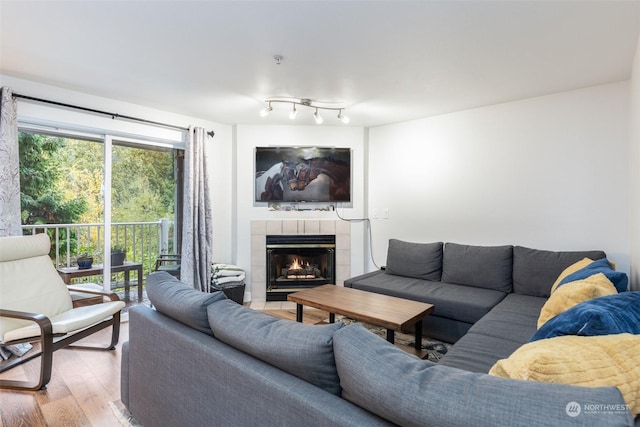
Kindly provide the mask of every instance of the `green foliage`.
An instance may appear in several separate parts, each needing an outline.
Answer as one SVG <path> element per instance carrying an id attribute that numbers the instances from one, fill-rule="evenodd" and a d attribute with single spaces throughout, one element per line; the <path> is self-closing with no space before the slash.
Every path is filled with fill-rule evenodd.
<path id="1" fill-rule="evenodd" d="M 114 146 L 112 159 L 112 222 L 137 221 L 135 222 L 156 221 L 162 218 L 172 218 L 174 209 L 174 198 L 173 157 L 171 152 L 151 150 L 125 146 Z"/>
<path id="2" fill-rule="evenodd" d="M 59 151 L 65 147 L 65 140 L 61 138 L 23 133 L 19 133 L 19 140 L 21 203 L 21 218 L 23 224 L 51 224 L 72 223 L 78 220 L 87 209 L 86 200 L 78 197 L 72 198 L 66 197 L 60 187 L 64 177 L 66 166 L 60 160 Z"/>
<path id="3" fill-rule="evenodd" d="M 112 246 L 111 247 L 111 254 L 122 253 L 126 253 L 126 249 L 124 246 L 114 245 Z"/>
<path id="4" fill-rule="evenodd" d="M 38 134 L 19 133 L 22 223 L 26 225 L 45 224 L 101 224 L 104 220 L 104 145 L 101 141 L 78 140 Z M 114 141 L 112 152 L 112 223 L 133 222 L 153 222 L 165 218 L 173 219 L 175 202 L 174 161 L 174 151 L 149 147 L 134 146 Z M 62 227 L 57 237 L 59 254 L 64 258 L 67 252 L 67 236 L 70 253 L 77 255 L 90 249 L 94 257 L 103 258 L 102 251 L 98 248 L 102 243 L 99 235 L 102 227 L 85 227 L 68 232 Z M 114 241 L 130 247 L 120 247 L 125 253 L 128 248 L 143 262 L 152 262 L 159 251 L 148 243 L 158 240 L 150 228 L 140 227 L 141 232 L 135 236 L 135 247 L 132 234 L 120 233 L 114 237 Z M 53 243 L 56 238 L 52 229 L 48 231 Z M 52 259 L 56 257 L 52 244 Z"/>
<path id="5" fill-rule="evenodd" d="M 94 248 L 91 246 L 79 246 L 76 251 L 76 256 L 79 257 L 93 257 L 95 254 Z"/>

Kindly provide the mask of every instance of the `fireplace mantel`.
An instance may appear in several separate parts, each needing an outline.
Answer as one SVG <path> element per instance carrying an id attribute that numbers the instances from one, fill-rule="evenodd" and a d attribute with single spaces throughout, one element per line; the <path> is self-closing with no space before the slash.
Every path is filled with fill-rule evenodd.
<path id="1" fill-rule="evenodd" d="M 351 273 L 351 231 L 350 222 L 337 220 L 300 219 L 302 220 L 251 220 L 251 290 L 252 300 L 259 302 L 266 301 L 266 235 L 335 235 L 336 247 L 336 263 L 335 272 L 337 285 L 343 285 L 345 280 L 349 278 Z"/>

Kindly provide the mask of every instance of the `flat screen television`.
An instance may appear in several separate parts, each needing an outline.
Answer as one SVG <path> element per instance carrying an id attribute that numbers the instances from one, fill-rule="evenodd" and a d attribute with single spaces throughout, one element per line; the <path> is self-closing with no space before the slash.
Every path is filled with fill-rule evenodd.
<path id="1" fill-rule="evenodd" d="M 351 150 L 347 148 L 319 147 L 257 147 L 255 151 L 255 200 L 267 202 L 351 202 Z"/>

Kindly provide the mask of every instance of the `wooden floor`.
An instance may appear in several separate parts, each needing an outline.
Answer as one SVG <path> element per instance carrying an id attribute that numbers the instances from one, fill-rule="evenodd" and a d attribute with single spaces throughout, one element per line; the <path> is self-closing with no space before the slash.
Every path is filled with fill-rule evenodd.
<path id="1" fill-rule="evenodd" d="M 23 392 L 0 390 L 0 427 L 26 426 L 32 427 L 45 426 L 107 426 L 111 427 L 120 425 L 109 403 L 120 399 L 120 364 L 122 343 L 128 340 L 128 323 L 122 323 L 119 343 L 115 351 L 97 351 L 77 349 L 62 349 L 54 353 L 52 377 L 45 391 Z M 40 362 L 39 358 L 0 374 L 3 379 L 33 379 L 37 376 Z M 78 345 L 87 344 L 108 345 L 112 330 L 108 328 L 78 342 Z"/>
<path id="2" fill-rule="evenodd" d="M 65 349 L 54 352 L 52 378 L 45 391 L 31 392 L 20 392 L 0 390 L 0 427 L 34 427 L 45 426 L 56 427 L 60 426 L 79 427 L 112 427 L 120 425 L 109 403 L 120 399 L 120 364 L 122 343 L 128 340 L 129 332 L 129 323 L 122 323 L 119 343 L 115 351 L 95 351 L 76 349 Z M 39 368 L 39 358 L 1 374 L 0 378 L 13 379 L 34 379 Z M 108 344 L 110 337 L 110 328 L 85 339 L 78 344 Z M 328 313 L 317 310 L 305 310 L 304 323 L 315 323 L 327 319 Z M 279 317 L 295 320 L 295 308 L 280 310 L 264 310 Z"/>

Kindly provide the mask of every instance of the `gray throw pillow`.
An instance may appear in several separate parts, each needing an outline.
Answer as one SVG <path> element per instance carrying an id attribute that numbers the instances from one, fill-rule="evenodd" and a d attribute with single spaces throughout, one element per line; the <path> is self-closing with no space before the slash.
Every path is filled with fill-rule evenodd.
<path id="1" fill-rule="evenodd" d="M 434 281 L 439 281 L 441 277 L 442 267 L 442 242 L 426 243 L 415 243 L 403 241 L 396 239 L 390 239 L 388 250 L 386 268 L 385 273 L 395 275 Z"/>
<path id="2" fill-rule="evenodd" d="M 340 396 L 341 390 L 333 353 L 333 333 L 344 325 L 341 322 L 327 325 L 309 325 L 279 318 L 239 305 L 230 300 L 215 303 L 208 308 L 208 316 L 211 329 L 214 333 L 215 338 L 252 356 L 300 378 L 323 389 L 328 392 Z"/>
<path id="3" fill-rule="evenodd" d="M 482 246 L 462 245 L 448 242 L 444 247 L 442 281 L 455 284 L 459 284 L 508 292 L 512 292 L 512 271 L 513 247 L 509 245 L 501 246 Z"/>
<path id="4" fill-rule="evenodd" d="M 571 265 L 585 258 L 589 258 L 595 260 L 607 257 L 604 251 L 566 251 L 558 252 L 533 249 L 519 246 L 515 246 L 513 253 L 514 257 L 513 262 L 513 280 L 514 292 L 518 294 L 541 297 L 549 297 L 551 288 L 555 281 L 564 270 Z"/>
<path id="5" fill-rule="evenodd" d="M 166 272 L 152 272 L 147 278 L 146 288 L 148 297 L 151 302 L 157 311 L 170 317 L 192 328 L 209 335 L 213 335 L 209 325 L 206 308 L 212 303 L 226 298 L 225 294 L 221 291 L 210 293 L 203 292 L 190 287 Z"/>
<path id="6" fill-rule="evenodd" d="M 420 359 L 390 344 L 358 324 L 345 326 L 334 334 L 334 354 L 341 385 L 343 398 L 398 425 L 405 426 L 473 426 L 477 427 L 559 425 L 565 426 L 592 425 L 624 425 L 631 420 L 628 411 L 618 411 L 613 414 L 606 411 L 598 411 L 573 418 L 567 415 L 567 404 L 574 402 L 602 405 L 610 404 L 626 406 L 616 386 L 595 388 L 501 378 L 480 373 L 474 373 Z"/>

